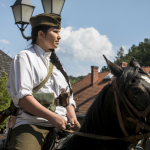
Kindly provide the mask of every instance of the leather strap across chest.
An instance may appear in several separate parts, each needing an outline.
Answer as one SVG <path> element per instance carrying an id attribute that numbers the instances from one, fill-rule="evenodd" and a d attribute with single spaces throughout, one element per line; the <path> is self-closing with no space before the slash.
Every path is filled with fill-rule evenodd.
<path id="1" fill-rule="evenodd" d="M 34 87 L 32 92 L 35 93 L 45 85 L 49 78 L 52 72 L 53 69 L 53 65 L 50 61 L 48 73 L 44 80 L 38 85 L 39 86 Z"/>

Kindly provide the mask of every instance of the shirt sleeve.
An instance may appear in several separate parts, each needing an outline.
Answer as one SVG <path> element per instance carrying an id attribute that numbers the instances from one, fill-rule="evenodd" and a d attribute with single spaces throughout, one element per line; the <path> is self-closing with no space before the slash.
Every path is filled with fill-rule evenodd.
<path id="1" fill-rule="evenodd" d="M 69 105 L 73 105 L 74 107 L 75 108 L 76 108 L 76 104 L 74 99 L 73 98 L 73 92 L 71 96 L 70 94 L 69 101 Z M 67 92 L 70 92 L 70 89 L 68 85 L 67 88 Z M 71 88 L 71 85 L 69 81 L 70 86 Z"/>
<path id="2" fill-rule="evenodd" d="M 33 83 L 32 72 L 31 68 L 30 61 L 26 53 L 25 52 L 21 52 L 15 56 L 11 63 L 9 77 L 6 87 L 10 97 L 11 97 L 16 107 L 20 107 L 19 104 L 18 105 L 20 99 L 28 95 L 32 95 Z"/>
<path id="3" fill-rule="evenodd" d="M 74 107 L 75 108 L 76 108 L 76 104 L 73 98 L 73 94 L 72 94 L 69 99 L 69 105 L 73 105 Z"/>

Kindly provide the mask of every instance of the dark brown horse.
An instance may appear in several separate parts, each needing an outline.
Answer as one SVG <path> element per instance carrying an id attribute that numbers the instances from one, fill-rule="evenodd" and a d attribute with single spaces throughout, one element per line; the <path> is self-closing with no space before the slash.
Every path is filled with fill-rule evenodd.
<path id="1" fill-rule="evenodd" d="M 145 124 L 149 131 L 150 119 L 149 111 L 150 101 L 150 79 L 147 73 L 143 71 L 138 62 L 133 58 L 131 60 L 128 67 L 122 68 L 109 61 L 106 57 L 105 59 L 107 64 L 110 69 L 112 74 L 114 75 L 112 83 L 105 86 L 99 94 L 92 105 L 89 109 L 84 121 L 79 132 L 90 133 L 92 134 L 120 138 L 115 140 L 100 140 L 81 136 L 73 135 L 68 142 L 68 144 L 64 150 L 84 150 L 82 149 L 89 150 L 127 150 L 131 144 L 136 144 L 136 142 L 143 138 L 148 131 L 143 128 L 146 127 L 141 125 Z M 116 103 L 116 99 L 120 110 L 121 119 L 120 120 L 119 115 L 116 109 L 118 108 Z M 121 139 L 121 138 L 126 136 L 130 136 L 129 138 Z M 122 95 L 123 93 L 127 101 L 123 101 L 124 97 Z M 138 121 L 140 128 L 136 124 Z M 144 114 L 141 113 L 145 113 L 147 115 L 145 118 Z M 115 99 L 114 92 L 117 98 Z M 142 112 L 146 109 L 147 108 L 146 112 Z M 136 134 L 138 136 L 132 136 Z"/>

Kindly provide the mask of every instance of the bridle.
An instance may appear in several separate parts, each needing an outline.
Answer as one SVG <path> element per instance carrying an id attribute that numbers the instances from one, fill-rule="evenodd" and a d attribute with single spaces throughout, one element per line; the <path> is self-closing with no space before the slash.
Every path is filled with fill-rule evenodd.
<path id="1" fill-rule="evenodd" d="M 143 149 L 145 149 L 145 145 L 147 140 L 150 136 L 150 126 L 146 124 L 146 117 L 150 111 L 150 105 L 143 111 L 139 111 L 132 105 L 128 99 L 125 94 L 125 92 L 121 91 L 118 90 L 118 85 L 121 80 L 121 76 L 120 78 L 116 83 L 117 83 L 115 87 L 114 84 L 115 86 L 115 82 L 112 82 L 112 90 L 114 94 L 116 106 L 117 111 L 117 115 L 120 127 L 126 138 L 126 141 L 130 141 L 131 145 L 131 147 L 135 147 L 139 140 L 144 139 L 143 145 Z M 135 124 L 136 126 L 135 134 L 131 136 L 129 136 L 125 128 L 122 118 L 119 105 L 118 102 L 118 94 L 120 98 L 129 114 L 130 114 L 130 117 L 126 118 L 129 121 Z M 142 130 L 148 131 L 143 133 L 142 133 L 141 129 Z"/>
<path id="2" fill-rule="evenodd" d="M 130 147 L 134 147 L 137 145 L 138 141 L 144 139 L 143 145 L 142 146 L 144 150 L 145 150 L 145 145 L 147 140 L 150 136 L 150 126 L 146 124 L 144 120 L 150 111 L 150 105 L 143 111 L 138 111 L 130 102 L 123 91 L 120 92 L 118 89 L 119 82 L 121 81 L 122 75 L 117 82 L 112 82 L 112 90 L 114 94 L 116 106 L 117 115 L 119 124 L 122 131 L 125 137 L 119 138 L 112 137 L 106 136 L 97 135 L 89 133 L 86 133 L 75 131 L 76 132 L 67 130 L 64 131 L 70 132 L 77 135 L 91 138 L 103 140 L 117 140 L 115 139 L 123 140 L 127 141 L 131 143 Z M 125 107 L 130 115 L 130 117 L 126 118 L 129 121 L 135 124 L 136 126 L 135 134 L 129 136 L 125 128 L 122 117 L 119 105 L 118 98 L 118 94 L 121 99 Z M 142 133 L 141 129 L 142 130 L 148 131 L 143 133 Z M 137 70 L 138 72 L 138 69 Z"/>

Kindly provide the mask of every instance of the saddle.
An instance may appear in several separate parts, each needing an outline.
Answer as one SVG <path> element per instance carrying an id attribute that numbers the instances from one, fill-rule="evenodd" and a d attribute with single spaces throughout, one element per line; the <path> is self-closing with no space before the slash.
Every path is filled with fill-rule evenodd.
<path id="1" fill-rule="evenodd" d="M 46 140 L 44 144 L 44 148 L 43 146 L 42 150 L 64 150 L 67 145 L 67 144 L 69 140 L 72 136 L 74 134 L 72 134 L 65 132 L 57 132 L 59 131 L 55 128 L 51 130 L 47 136 Z"/>
<path id="2" fill-rule="evenodd" d="M 74 134 L 70 134 L 65 137 L 60 139 L 60 140 L 56 148 L 54 149 L 57 150 L 65 150 L 66 146 L 67 146 L 68 142 L 73 135 Z"/>

